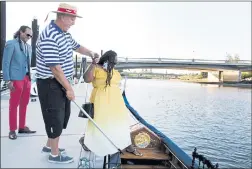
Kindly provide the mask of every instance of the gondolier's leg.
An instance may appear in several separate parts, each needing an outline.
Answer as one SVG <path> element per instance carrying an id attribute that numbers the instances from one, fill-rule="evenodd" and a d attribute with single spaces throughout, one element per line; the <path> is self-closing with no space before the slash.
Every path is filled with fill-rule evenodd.
<path id="1" fill-rule="evenodd" d="M 45 126 L 46 132 L 48 137 L 47 146 L 43 148 L 43 150 L 48 149 L 51 150 L 50 153 L 48 161 L 50 162 L 57 163 L 68 163 L 73 162 L 73 158 L 68 156 L 62 156 L 61 149 L 58 148 L 58 145 L 61 133 L 62 133 L 63 127 L 65 120 L 65 111 L 66 97 L 63 91 L 61 86 L 57 81 L 57 80 L 53 78 L 49 78 L 47 79 L 37 79 L 37 84 L 39 100 L 40 100 L 41 108 Z M 47 150 L 45 151 L 48 152 Z"/>

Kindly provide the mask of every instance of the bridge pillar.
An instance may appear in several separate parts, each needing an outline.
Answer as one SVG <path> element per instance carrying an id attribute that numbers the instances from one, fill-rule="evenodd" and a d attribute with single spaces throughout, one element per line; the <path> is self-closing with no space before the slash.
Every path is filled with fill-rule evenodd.
<path id="1" fill-rule="evenodd" d="M 224 71 L 209 71 L 207 74 L 207 78 L 209 82 L 240 82 L 241 80 L 241 71 L 234 71 L 226 70 Z"/>
<path id="2" fill-rule="evenodd" d="M 223 82 L 240 82 L 241 80 L 241 71 L 240 70 L 238 71 L 224 71 L 223 74 Z"/>
<path id="3" fill-rule="evenodd" d="M 219 71 L 219 82 L 223 82 L 223 71 Z"/>
<path id="4" fill-rule="evenodd" d="M 218 71 L 209 71 L 207 75 L 207 80 L 210 82 L 220 82 L 220 74 L 222 74 Z"/>

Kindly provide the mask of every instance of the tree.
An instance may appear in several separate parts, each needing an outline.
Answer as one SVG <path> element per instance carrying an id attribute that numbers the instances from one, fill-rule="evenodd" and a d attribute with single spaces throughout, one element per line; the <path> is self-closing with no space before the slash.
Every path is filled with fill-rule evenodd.
<path id="1" fill-rule="evenodd" d="M 240 60 L 240 56 L 237 54 L 236 54 L 233 56 L 229 54 L 227 54 L 226 57 L 226 62 L 229 63 L 236 63 Z"/>
<path id="2" fill-rule="evenodd" d="M 239 55 L 237 54 L 235 54 L 234 59 L 235 62 L 238 62 L 240 59 Z"/>

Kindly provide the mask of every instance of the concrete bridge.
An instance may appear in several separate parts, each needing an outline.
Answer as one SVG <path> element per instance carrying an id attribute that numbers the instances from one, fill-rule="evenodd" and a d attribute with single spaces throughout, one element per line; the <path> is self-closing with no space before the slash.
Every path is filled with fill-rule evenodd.
<path id="1" fill-rule="evenodd" d="M 251 71 L 252 67 L 251 60 L 242 60 L 230 62 L 225 60 L 215 60 L 193 59 L 183 59 L 161 58 L 125 58 L 119 57 L 118 59 L 118 63 L 116 67 L 118 69 L 139 69 L 146 68 L 167 69 L 177 69 L 196 70 L 200 70 L 219 71 L 230 70 Z M 88 57 L 87 62 L 89 63 L 92 61 Z"/>
<path id="2" fill-rule="evenodd" d="M 159 69 L 180 69 L 197 71 L 206 72 L 206 76 L 210 82 L 222 82 L 229 81 L 237 82 L 241 81 L 241 72 L 252 71 L 252 67 L 251 60 L 240 60 L 236 61 L 218 60 L 191 59 L 184 59 L 164 58 L 126 58 L 118 57 L 118 63 L 116 66 L 117 69 L 142 69 L 146 68 Z M 91 59 L 87 58 L 87 63 L 91 63 Z"/>

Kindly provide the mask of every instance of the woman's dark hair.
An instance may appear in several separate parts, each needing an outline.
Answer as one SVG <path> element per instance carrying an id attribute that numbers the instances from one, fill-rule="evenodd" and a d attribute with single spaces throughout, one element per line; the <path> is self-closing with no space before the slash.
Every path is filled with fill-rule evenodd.
<path id="1" fill-rule="evenodd" d="M 111 50 L 110 50 L 106 52 L 101 56 L 101 57 L 98 63 L 98 65 L 104 66 L 103 65 L 106 61 L 107 63 L 107 73 L 106 86 L 106 88 L 108 84 L 110 87 L 110 82 L 112 78 L 113 74 L 113 69 L 116 64 L 116 61 L 117 53 Z"/>
<path id="2" fill-rule="evenodd" d="M 20 49 L 22 52 L 23 50 L 21 46 L 20 32 L 21 30 L 21 32 L 25 32 L 27 28 L 30 29 L 32 28 L 29 27 L 24 25 L 20 27 L 18 31 L 17 30 L 13 37 L 14 39 L 18 38 Z"/>

